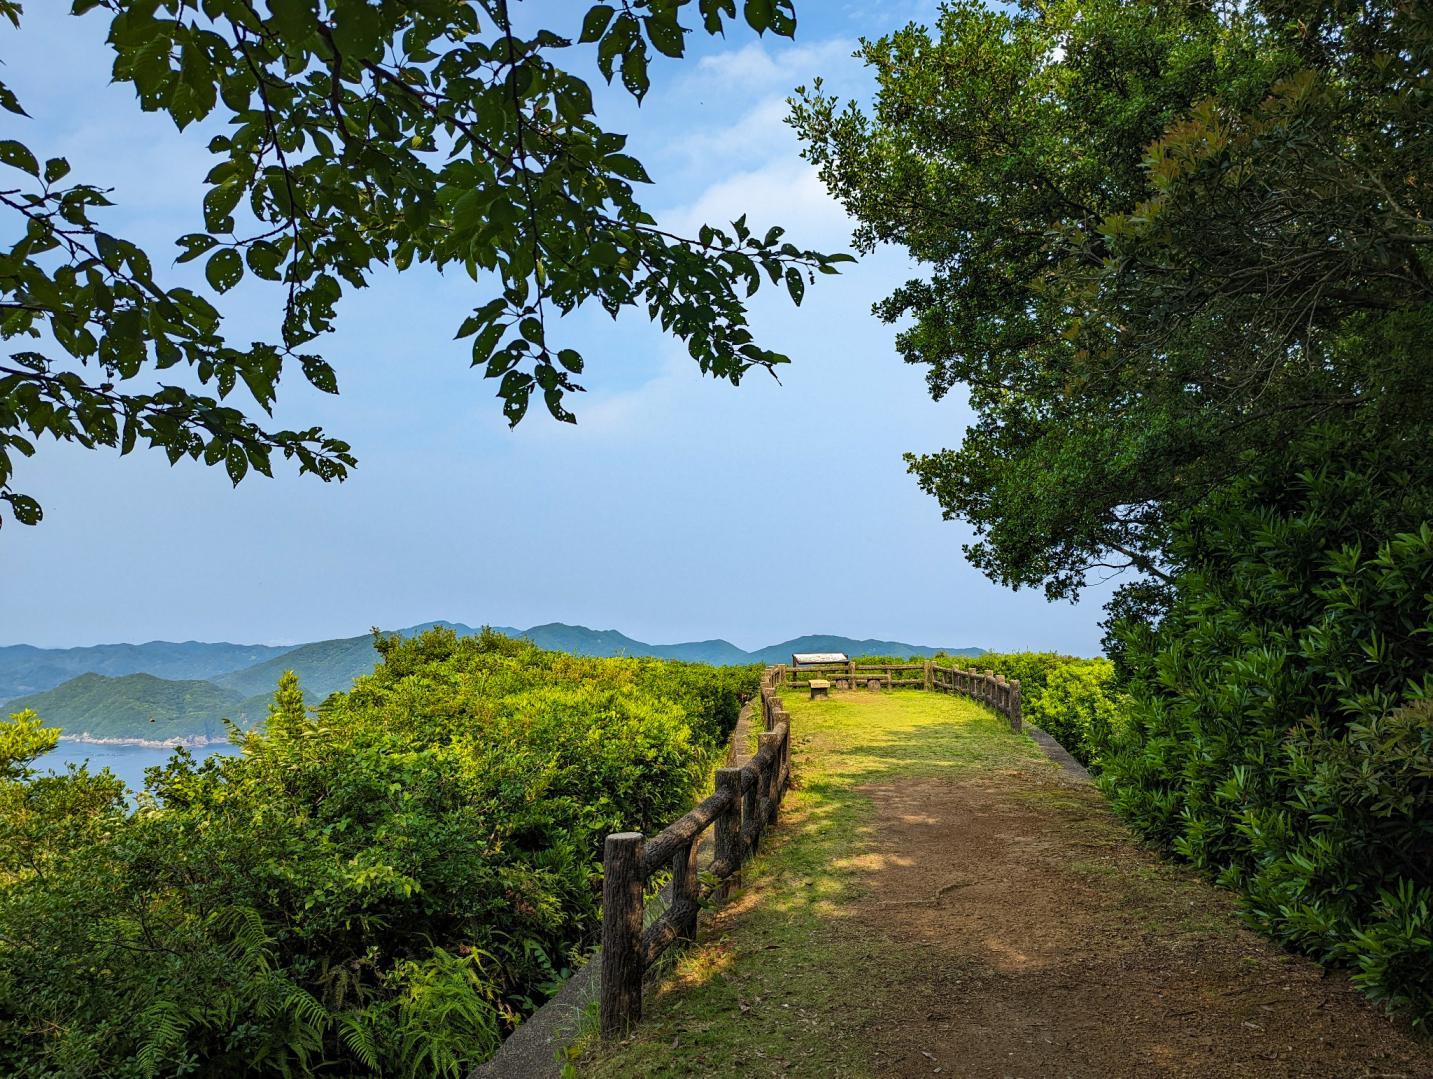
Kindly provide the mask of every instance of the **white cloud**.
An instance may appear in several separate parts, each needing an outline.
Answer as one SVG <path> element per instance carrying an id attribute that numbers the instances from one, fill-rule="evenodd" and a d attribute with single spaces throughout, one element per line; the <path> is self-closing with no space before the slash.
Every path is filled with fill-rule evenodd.
<path id="1" fill-rule="evenodd" d="M 850 40 L 837 38 L 804 45 L 771 48 L 764 42 L 752 42 L 742 47 L 706 56 L 699 61 L 694 78 L 705 81 L 714 80 L 725 86 L 735 85 L 746 91 L 779 86 L 788 90 L 798 84 L 835 68 L 849 66 L 847 62 L 856 45 Z"/>
<path id="2" fill-rule="evenodd" d="M 813 166 L 798 159 L 780 158 L 760 168 L 732 175 L 708 187 L 693 202 L 658 215 L 664 226 L 686 236 L 694 233 L 704 222 L 722 227 L 745 212 L 753 229 L 779 224 L 788 230 L 786 238 L 802 247 L 836 250 L 849 242 L 851 223 L 841 206 L 826 190 Z"/>
<path id="3" fill-rule="evenodd" d="M 668 150 L 685 158 L 687 164 L 705 171 L 719 165 L 729 168 L 733 164 L 764 160 L 780 154 L 794 158 L 800 153 L 795 134 L 785 121 L 788 108 L 784 97 L 770 96 L 760 101 L 733 125 L 714 129 L 693 129 L 668 143 Z"/>

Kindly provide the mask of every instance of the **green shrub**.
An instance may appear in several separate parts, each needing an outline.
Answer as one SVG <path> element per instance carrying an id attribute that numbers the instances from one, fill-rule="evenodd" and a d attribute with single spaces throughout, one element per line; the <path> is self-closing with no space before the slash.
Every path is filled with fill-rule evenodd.
<path id="1" fill-rule="evenodd" d="M 0 792 L 6 812 L 0 831 L 0 1073 L 9 1075 L 310 1074 L 455 1075 L 489 1055 L 512 1024 L 553 991 L 574 954 L 590 946 L 598 925 L 601 838 L 610 830 L 658 830 L 688 808 L 757 674 L 648 660 L 578 659 L 491 634 L 460 640 L 441 629 L 409 641 L 379 640 L 382 664 L 311 714 L 292 675 L 282 681 L 265 730 L 242 736 L 243 754 L 197 763 L 185 752 L 152 772 L 133 812 L 108 773 L 36 778 L 23 765 L 44 747 L 38 726 L 27 718 L 0 725 Z"/>
<path id="2" fill-rule="evenodd" d="M 990 670 L 1021 683 L 1022 706 L 1025 719 L 1050 734 L 1078 760 L 1098 771 L 1100 747 L 1106 745 L 1114 732 L 1127 721 L 1128 700 L 1116 687 L 1114 667 L 1107 659 L 1087 659 L 1051 653 L 989 653 L 973 661 L 979 670 Z"/>
<path id="3" fill-rule="evenodd" d="M 1253 924 L 1321 961 L 1348 965 L 1365 992 L 1426 1022 L 1433 1014 L 1433 602 L 1433 538 L 1420 444 L 1385 441 L 1361 446 L 1346 433 L 1265 457 L 1256 476 L 1239 480 L 1178 525 L 1175 552 L 1181 566 L 1172 607 L 1160 622 L 1117 625 L 1131 672 L 1132 718 L 1101 749 L 1102 783 L 1118 808 L 1139 830 L 1242 893 Z"/>

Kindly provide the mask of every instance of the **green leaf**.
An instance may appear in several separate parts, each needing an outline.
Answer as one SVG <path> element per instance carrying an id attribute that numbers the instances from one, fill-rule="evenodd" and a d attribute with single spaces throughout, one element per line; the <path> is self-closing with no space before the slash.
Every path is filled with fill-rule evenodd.
<path id="1" fill-rule="evenodd" d="M 271 21 L 284 41 L 291 46 L 302 46 L 317 29 L 317 9 L 315 0 L 270 0 Z"/>
<path id="2" fill-rule="evenodd" d="M 183 253 L 175 260 L 179 263 L 185 263 L 193 260 L 216 245 L 218 241 L 207 233 L 194 233 L 181 237 L 175 243 L 184 249 Z"/>
<path id="3" fill-rule="evenodd" d="M 20 104 L 18 99 L 11 90 L 0 82 L 0 107 L 16 115 L 28 116 Z"/>
<path id="4" fill-rule="evenodd" d="M 0 141 L 0 162 L 22 170 L 37 178 L 41 175 L 38 162 L 33 153 L 22 142 L 6 139 Z"/>
<path id="5" fill-rule="evenodd" d="M 27 495 L 12 493 L 7 493 L 0 497 L 9 502 L 16 521 L 21 524 L 32 526 L 37 524 L 43 519 L 43 512 L 38 502 L 33 498 Z"/>
<path id="6" fill-rule="evenodd" d="M 674 11 L 645 17 L 644 21 L 648 38 L 657 50 L 668 57 L 679 58 L 684 55 L 684 31 L 677 21 L 676 13 Z"/>
<path id="7" fill-rule="evenodd" d="M 612 6 L 605 4 L 593 5 L 584 18 L 579 43 L 591 43 L 599 40 L 602 36 L 613 16 L 615 10 Z"/>
<path id="8" fill-rule="evenodd" d="M 301 357 L 302 368 L 305 376 L 312 385 L 326 393 L 335 394 L 339 392 L 336 374 L 330 364 L 316 356 L 306 355 Z"/>
<path id="9" fill-rule="evenodd" d="M 209 190 L 202 201 L 206 228 L 212 232 L 224 233 L 231 232 L 233 228 L 233 222 L 230 215 L 239 202 L 245 187 L 239 178 L 235 177 Z"/>
<path id="10" fill-rule="evenodd" d="M 785 280 L 788 291 L 795 305 L 800 306 L 804 297 L 805 281 L 800 270 L 796 267 L 787 267 L 785 274 Z"/>
<path id="11" fill-rule="evenodd" d="M 242 260 L 237 250 L 231 247 L 226 247 L 215 253 L 206 264 L 206 277 L 212 287 L 220 293 L 227 292 L 242 279 L 244 269 Z"/>
<path id="12" fill-rule="evenodd" d="M 647 70 L 648 64 L 647 56 L 644 48 L 637 46 L 628 50 L 622 57 L 621 74 L 623 85 L 639 101 L 644 97 L 650 86 L 650 81 Z"/>
<path id="13" fill-rule="evenodd" d="M 228 448 L 225 457 L 225 463 L 226 471 L 232 483 L 237 486 L 245 476 L 249 468 L 249 460 L 247 455 L 240 446 L 235 445 Z"/>
<path id="14" fill-rule="evenodd" d="M 744 16 L 749 26 L 759 34 L 771 27 L 775 8 L 773 0 L 745 0 L 744 7 Z"/>
<path id="15" fill-rule="evenodd" d="M 336 46 L 344 57 L 359 60 L 378 60 L 382 54 L 382 24 L 379 9 L 370 5 L 367 0 L 339 0 L 334 16 L 332 35 Z"/>

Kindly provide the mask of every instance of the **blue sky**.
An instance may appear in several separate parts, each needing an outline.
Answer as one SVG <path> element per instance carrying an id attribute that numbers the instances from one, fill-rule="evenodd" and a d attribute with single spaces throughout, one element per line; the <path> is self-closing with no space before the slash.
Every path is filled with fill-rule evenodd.
<path id="1" fill-rule="evenodd" d="M 58 646 L 156 638 L 280 642 L 343 636 L 437 618 L 522 626 L 555 620 L 618 629 L 653 643 L 723 636 L 748 649 L 811 631 L 1001 649 L 1050 648 L 1094 655 L 1104 586 L 1073 606 L 993 585 L 962 559 L 968 527 L 946 521 L 906 473 L 901 454 L 957 444 L 970 415 L 960 394 L 932 403 L 920 370 L 903 364 L 869 306 L 912 272 L 901 251 L 882 251 L 811 289 L 801 309 L 769 291 L 753 307 L 758 338 L 793 357 L 780 382 L 754 374 L 739 388 L 702 378 L 682 347 L 634 315 L 613 323 L 599 312 L 574 316 L 560 328 L 589 358 L 576 427 L 552 423 L 537 408 L 514 433 L 502 421 L 493 386 L 471 369 L 454 329 L 481 296 L 467 278 L 424 271 L 379 276 L 346 300 L 322 351 L 338 370 L 342 396 L 328 399 L 291 378 L 281 394 L 281 422 L 322 425 L 353 444 L 361 465 L 347 483 L 330 485 L 284 473 L 231 488 L 221 471 L 140 451 L 128 457 L 49 444 L 17 471 L 17 485 L 45 503 L 45 522 L 1 531 L 0 642 Z M 805 163 L 783 118 L 790 89 L 821 74 L 832 91 L 863 97 L 870 84 L 851 52 L 857 38 L 932 17 L 934 3 L 805 3 L 794 44 L 742 34 L 700 41 L 687 60 L 657 65 L 652 93 L 640 109 L 618 91 L 598 90 L 599 118 L 626 133 L 657 183 L 644 196 L 662 222 L 683 230 L 748 213 L 753 225 L 782 224 L 802 247 L 845 249 L 851 226 Z M 42 156 L 67 155 L 78 178 L 115 186 L 105 227 L 161 253 L 199 224 L 206 135 L 138 112 L 129 88 L 109 85 L 103 17 L 70 18 L 50 2 L 29 4 L 21 32 L 4 29 L 5 78 L 33 116 L 16 131 Z M 232 339 L 274 337 L 280 293 L 246 284 L 222 300 Z M 547 4 L 561 18 L 579 19 L 583 4 Z"/>

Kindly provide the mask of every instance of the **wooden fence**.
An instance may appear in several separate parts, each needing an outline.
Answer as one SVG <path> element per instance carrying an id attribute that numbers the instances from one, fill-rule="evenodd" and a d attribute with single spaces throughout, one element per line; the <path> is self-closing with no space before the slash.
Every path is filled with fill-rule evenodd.
<path id="1" fill-rule="evenodd" d="M 643 978 L 650 965 L 673 943 L 695 939 L 700 903 L 714 892 L 724 897 L 731 879 L 758 848 L 764 828 L 776 821 L 779 805 L 791 779 L 791 722 L 778 694 L 781 686 L 804 687 L 813 676 L 827 678 L 843 689 L 863 686 L 912 687 L 967 697 L 1006 715 L 1014 732 L 1022 730 L 1021 684 L 995 674 L 942 666 L 929 660 L 915 664 L 832 664 L 791 669 L 779 664 L 763 672 L 758 703 L 764 727 L 757 753 L 742 766 L 718 769 L 714 793 L 650 840 L 638 832 L 609 833 L 604 846 L 603 927 L 601 962 L 600 1026 L 603 1037 L 622 1036 L 641 1018 Z M 644 928 L 647 892 L 653 877 L 671 871 L 666 910 L 653 924 Z M 704 874 L 699 871 L 698 855 L 704 833 L 714 828 L 714 851 Z"/>
<path id="2" fill-rule="evenodd" d="M 600 1024 L 603 1037 L 621 1036 L 641 1018 L 643 978 L 649 966 L 674 942 L 694 940 L 701 902 L 713 892 L 724 896 L 730 880 L 758 848 L 764 828 L 776 821 L 779 804 L 790 782 L 791 725 L 779 696 L 777 667 L 764 671 L 757 703 L 764 726 L 757 753 L 741 767 L 717 770 L 714 793 L 650 840 L 635 831 L 607 835 L 604 850 L 603 913 Z M 670 870 L 667 909 L 651 926 L 644 928 L 646 896 L 652 877 Z M 703 834 L 714 827 L 714 851 L 704 874 L 699 872 L 698 856 Z"/>
<path id="3" fill-rule="evenodd" d="M 845 663 L 820 664 L 790 668 L 780 664 L 775 668 L 777 685 L 805 688 L 813 677 L 828 680 L 838 689 L 866 687 L 917 688 L 963 696 L 989 706 L 1009 719 L 1013 731 L 1021 731 L 1023 720 L 1020 685 L 1019 680 L 1008 680 L 990 670 L 979 671 L 943 666 L 931 660 L 920 663 L 879 663 L 861 664 L 853 660 Z"/>
<path id="4" fill-rule="evenodd" d="M 930 690 L 963 696 L 988 706 L 1007 717 L 1014 732 L 1022 731 L 1023 719 L 1021 689 L 1019 680 L 1008 680 L 990 670 L 981 672 L 941 666 L 929 661 L 927 665 Z"/>

